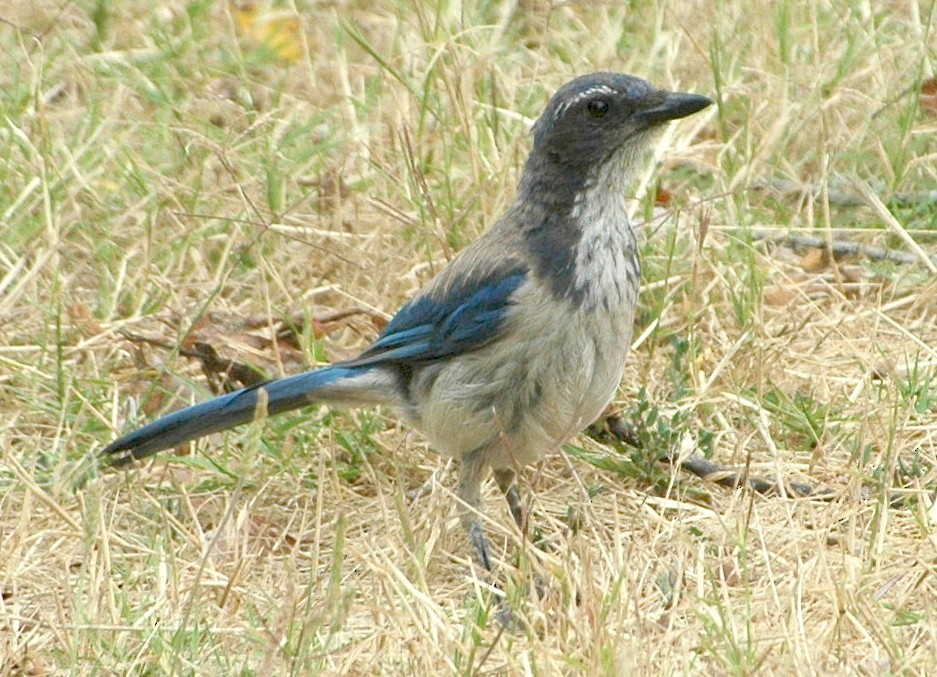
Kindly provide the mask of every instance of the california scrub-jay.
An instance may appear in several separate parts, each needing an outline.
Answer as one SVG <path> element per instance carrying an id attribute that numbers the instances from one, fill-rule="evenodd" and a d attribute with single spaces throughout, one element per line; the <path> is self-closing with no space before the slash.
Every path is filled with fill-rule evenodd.
<path id="1" fill-rule="evenodd" d="M 712 104 L 705 96 L 660 90 L 640 78 L 615 73 L 597 73 L 576 78 L 558 90 L 533 128 L 533 148 L 526 163 L 513 204 L 502 217 L 403 306 L 375 342 L 355 359 L 236 391 L 165 416 L 111 443 L 103 451 L 115 467 L 255 419 L 262 389 L 270 416 L 317 402 L 338 406 L 388 405 L 408 424 L 423 432 L 438 452 L 458 459 L 461 515 L 481 565 L 491 571 L 491 557 L 480 519 L 482 481 L 490 467 L 518 525 L 524 524 L 514 472 L 555 450 L 596 419 L 611 400 L 621 380 L 630 343 L 640 275 L 639 249 L 626 212 L 625 191 L 662 124 L 694 113 Z"/>

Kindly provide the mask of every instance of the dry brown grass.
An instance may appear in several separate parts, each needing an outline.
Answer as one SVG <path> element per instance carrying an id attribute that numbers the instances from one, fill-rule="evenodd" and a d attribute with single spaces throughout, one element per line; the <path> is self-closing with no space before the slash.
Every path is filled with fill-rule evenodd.
<path id="1" fill-rule="evenodd" d="M 934 187 L 936 118 L 917 108 L 915 91 L 933 69 L 935 3 L 710 2 L 605 4 L 503 2 L 476 9 L 456 3 L 282 2 L 276 7 L 301 18 L 298 62 L 284 63 L 238 33 L 236 17 L 224 2 L 38 2 L 0 7 L 0 558 L 0 674 L 446 674 L 770 673 L 927 674 L 937 671 L 937 512 L 931 496 L 937 477 L 937 285 L 923 266 L 825 260 L 751 242 L 752 232 L 775 228 L 907 249 L 873 209 L 774 197 L 752 186 L 776 177 L 828 187 L 868 181 L 884 196 Z M 360 320 L 314 344 L 311 319 L 328 310 L 356 305 L 389 314 L 507 205 L 528 144 L 526 128 L 556 86 L 577 73 L 612 68 L 719 98 L 720 106 L 673 128 L 656 175 L 681 215 L 648 232 L 638 341 L 619 398 L 626 412 L 643 400 L 663 412 L 651 435 L 659 451 L 696 449 L 710 435 L 715 459 L 769 478 L 798 479 L 834 489 L 834 501 L 766 497 L 718 488 L 586 438 L 524 475 L 524 495 L 551 550 L 545 554 L 520 541 L 494 488 L 488 487 L 490 526 L 519 628 L 501 632 L 453 512 L 453 475 L 418 437 L 379 412 L 335 414 L 312 410 L 199 444 L 195 456 L 162 458 L 136 473 L 107 474 L 76 487 L 90 454 L 171 400 L 207 397 L 197 366 L 166 349 L 129 343 L 121 329 L 179 344 L 191 328 L 306 312 L 302 353 L 218 344 L 274 373 L 350 354 L 374 336 L 375 327 Z M 933 254 L 937 224 L 933 203 L 891 209 L 909 238 Z M 636 211 L 651 214 L 651 200 L 637 199 Z"/>

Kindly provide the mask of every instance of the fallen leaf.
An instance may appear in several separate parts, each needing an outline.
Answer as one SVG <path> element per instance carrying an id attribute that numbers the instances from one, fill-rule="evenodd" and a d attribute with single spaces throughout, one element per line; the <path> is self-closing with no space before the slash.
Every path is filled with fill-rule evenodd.
<path id="1" fill-rule="evenodd" d="M 830 251 L 826 248 L 820 249 L 812 249 L 800 259 L 800 265 L 803 270 L 809 272 L 820 272 L 827 269 L 830 265 L 831 261 Z"/>
<path id="2" fill-rule="evenodd" d="M 88 306 L 82 303 L 76 303 L 69 308 L 69 315 L 71 319 L 84 336 L 90 336 L 99 335 L 104 333 L 104 329 L 96 319 Z"/>
<path id="3" fill-rule="evenodd" d="M 280 12 L 261 13 L 257 5 L 252 2 L 237 3 L 234 10 L 235 21 L 242 36 L 256 48 L 262 49 L 281 61 L 296 62 L 303 57 L 303 47 L 301 34 L 302 26 L 300 19 L 296 15 Z"/>
<path id="4" fill-rule="evenodd" d="M 920 106 L 923 111 L 932 115 L 937 115 L 937 76 L 926 80 L 922 83 L 920 91 Z"/>
<path id="5" fill-rule="evenodd" d="M 180 356 L 197 360 L 213 392 L 219 394 L 261 383 L 272 375 L 301 372 L 310 368 L 306 358 L 303 327 L 310 323 L 315 338 L 324 338 L 346 327 L 371 341 L 386 323 L 381 316 L 365 308 L 351 307 L 325 311 L 310 318 L 306 313 L 297 312 L 282 318 L 271 318 L 267 316 L 238 317 L 219 313 L 208 313 L 200 317 L 188 331 L 181 345 L 172 339 L 120 331 L 122 337 L 135 344 L 134 360 L 137 373 L 162 374 L 163 388 L 157 388 L 147 400 L 147 414 L 169 405 L 160 394 L 178 392 L 179 387 L 162 363 L 161 355 L 177 352 Z M 173 316 L 162 321 L 170 330 L 163 335 L 176 336 L 184 322 L 181 317 Z M 337 356 L 328 355 L 331 362 L 344 358 L 339 349 Z M 156 346 L 160 351 L 147 350 L 146 346 Z M 359 322 L 361 315 L 369 322 Z"/>
<path id="6" fill-rule="evenodd" d="M 774 287 L 764 290 L 763 300 L 766 305 L 774 307 L 785 307 L 789 305 L 796 299 L 798 295 L 795 291 L 778 287 Z"/>

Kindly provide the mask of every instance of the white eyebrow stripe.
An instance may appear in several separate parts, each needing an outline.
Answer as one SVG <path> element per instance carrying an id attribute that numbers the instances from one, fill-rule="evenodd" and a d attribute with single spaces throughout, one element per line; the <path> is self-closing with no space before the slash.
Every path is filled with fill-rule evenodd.
<path id="1" fill-rule="evenodd" d="M 601 93 L 610 95 L 615 93 L 615 90 L 606 85 L 596 85 L 581 92 L 558 108 L 554 116 L 554 120 L 558 119 L 571 108 L 583 100 L 588 98 L 596 94 Z"/>

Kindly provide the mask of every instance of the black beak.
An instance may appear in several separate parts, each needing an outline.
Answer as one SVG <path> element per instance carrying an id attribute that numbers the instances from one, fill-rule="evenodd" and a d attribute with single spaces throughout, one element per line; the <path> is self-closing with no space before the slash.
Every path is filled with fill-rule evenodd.
<path id="1" fill-rule="evenodd" d="M 637 116 L 649 127 L 659 125 L 671 120 L 679 119 L 695 113 L 711 105 L 714 101 L 702 95 L 678 92 L 658 92 L 647 108 L 638 112 Z"/>

